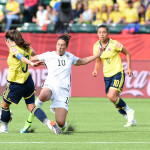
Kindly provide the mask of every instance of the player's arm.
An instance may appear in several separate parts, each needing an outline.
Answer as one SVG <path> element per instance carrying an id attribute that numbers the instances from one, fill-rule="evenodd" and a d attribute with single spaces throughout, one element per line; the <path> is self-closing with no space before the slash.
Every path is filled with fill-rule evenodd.
<path id="1" fill-rule="evenodd" d="M 35 50 L 32 48 L 31 47 L 32 53 L 31 51 L 31 56 L 35 56 L 36 54 Z"/>
<path id="2" fill-rule="evenodd" d="M 32 62 L 32 61 L 27 59 L 23 54 L 19 53 L 17 54 L 15 54 L 16 59 L 17 58 L 24 63 L 25 63 L 34 67 L 36 67 L 44 63 L 40 61 L 36 62 Z M 35 55 L 34 57 L 36 57 Z"/>
<path id="3" fill-rule="evenodd" d="M 102 47 L 100 48 L 99 46 L 99 49 L 98 53 L 92 56 L 86 57 L 81 59 L 80 57 L 75 65 L 77 66 L 84 65 L 85 65 L 96 59 L 100 57 L 102 53 L 102 52 L 106 49 Z"/>
<path id="4" fill-rule="evenodd" d="M 101 58 L 97 58 L 95 62 L 94 71 L 92 73 L 95 78 L 97 75 L 97 73 L 101 65 Z"/>
<path id="5" fill-rule="evenodd" d="M 129 77 L 133 75 L 131 68 L 131 56 L 128 50 L 124 47 L 123 46 L 121 53 L 124 53 L 122 54 L 126 55 L 126 57 L 128 65 L 127 73 Z"/>
<path id="6" fill-rule="evenodd" d="M 85 65 L 89 63 L 99 57 L 100 57 L 99 54 L 95 54 L 97 55 L 93 55 L 88 57 L 83 58 L 79 58 L 76 64 L 75 63 L 76 66 Z"/>

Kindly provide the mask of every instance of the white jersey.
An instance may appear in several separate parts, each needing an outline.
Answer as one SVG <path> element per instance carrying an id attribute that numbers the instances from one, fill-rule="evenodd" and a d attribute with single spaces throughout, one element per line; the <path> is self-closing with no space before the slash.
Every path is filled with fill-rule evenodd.
<path id="1" fill-rule="evenodd" d="M 51 51 L 53 52 L 48 52 L 38 55 L 37 55 L 39 60 L 42 61 L 44 61 L 45 64 L 48 69 L 48 75 L 46 79 L 45 84 L 47 83 L 55 86 L 67 88 L 70 88 L 71 73 L 71 69 L 72 65 L 76 64 L 79 58 L 68 52 L 64 52 L 66 53 L 62 56 L 60 56 L 55 52 L 57 51 Z"/>

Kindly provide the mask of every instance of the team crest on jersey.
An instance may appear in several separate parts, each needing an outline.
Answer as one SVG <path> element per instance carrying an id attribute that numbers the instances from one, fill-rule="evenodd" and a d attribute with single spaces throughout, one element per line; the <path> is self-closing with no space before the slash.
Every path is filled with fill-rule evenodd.
<path id="1" fill-rule="evenodd" d="M 11 49 L 14 54 L 17 50 L 16 48 L 15 48 L 13 48 Z"/>
<path id="2" fill-rule="evenodd" d="M 119 43 L 117 43 L 117 47 L 119 47 L 120 49 L 121 45 L 120 43 Z"/>

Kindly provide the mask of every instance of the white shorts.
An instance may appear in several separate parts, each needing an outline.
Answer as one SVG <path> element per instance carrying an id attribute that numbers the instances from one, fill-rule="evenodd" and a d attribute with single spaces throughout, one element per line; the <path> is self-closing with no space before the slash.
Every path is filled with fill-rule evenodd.
<path id="1" fill-rule="evenodd" d="M 69 98 L 70 93 L 68 88 L 61 87 L 57 87 L 52 85 L 49 85 L 44 83 L 43 88 L 45 87 L 49 88 L 52 92 L 52 96 L 51 97 L 52 103 L 50 107 L 50 109 L 54 114 L 55 112 L 55 108 L 65 108 L 68 112 Z"/>

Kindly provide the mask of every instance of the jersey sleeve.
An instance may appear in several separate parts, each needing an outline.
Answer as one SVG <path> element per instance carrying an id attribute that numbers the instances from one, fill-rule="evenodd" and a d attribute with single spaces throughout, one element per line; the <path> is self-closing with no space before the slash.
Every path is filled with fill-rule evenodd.
<path id="1" fill-rule="evenodd" d="M 50 59 L 50 52 L 48 52 L 38 55 L 37 56 L 40 62 L 41 61 L 47 61 L 45 60 Z"/>
<path id="2" fill-rule="evenodd" d="M 94 43 L 93 50 L 93 55 L 96 55 L 98 52 L 98 48 Z"/>
<path id="3" fill-rule="evenodd" d="M 75 65 L 77 62 L 79 58 L 74 55 L 70 53 L 72 60 L 72 65 Z"/>
<path id="4" fill-rule="evenodd" d="M 19 50 L 17 48 L 13 47 L 11 48 L 10 49 L 10 54 L 15 55 L 19 53 Z"/>
<path id="5" fill-rule="evenodd" d="M 118 51 L 122 51 L 123 45 L 117 41 L 115 41 L 115 50 Z"/>

